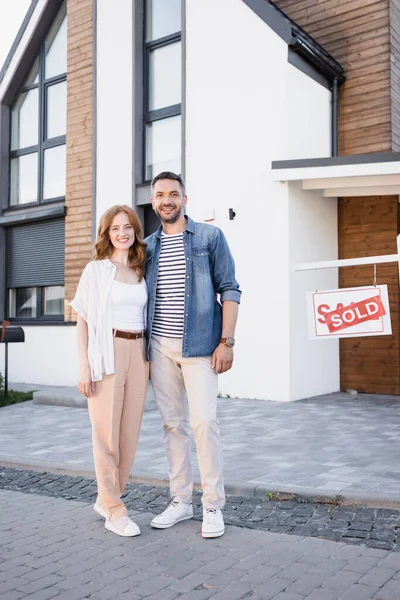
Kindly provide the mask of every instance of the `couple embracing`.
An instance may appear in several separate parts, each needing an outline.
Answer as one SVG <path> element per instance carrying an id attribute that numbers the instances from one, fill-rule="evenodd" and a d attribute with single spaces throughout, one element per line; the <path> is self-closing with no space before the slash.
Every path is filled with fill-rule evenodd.
<path id="1" fill-rule="evenodd" d="M 143 413 L 149 375 L 149 370 L 156 401 L 162 417 L 165 443 L 169 465 L 171 504 L 150 522 L 153 528 L 165 529 L 193 516 L 192 499 L 193 482 L 191 466 L 189 427 L 193 430 L 201 479 L 203 512 L 202 535 L 206 538 L 220 537 L 225 531 L 222 509 L 225 502 L 222 449 L 217 420 L 217 375 L 232 368 L 234 335 L 241 293 L 235 276 L 233 259 L 222 230 L 210 225 L 195 222 L 183 214 L 187 199 L 183 181 L 179 175 L 167 171 L 159 174 L 152 181 L 152 207 L 162 222 L 159 229 L 143 241 L 141 224 L 135 211 L 127 206 L 113 206 L 101 218 L 94 248 L 94 260 L 85 267 L 71 305 L 78 314 L 77 332 L 80 369 L 78 388 L 87 398 L 92 431 L 93 451 L 98 491 L 94 510 L 105 519 L 105 528 L 119 535 L 129 537 L 141 534 L 138 525 L 131 520 L 121 498 L 134 460 Z"/>

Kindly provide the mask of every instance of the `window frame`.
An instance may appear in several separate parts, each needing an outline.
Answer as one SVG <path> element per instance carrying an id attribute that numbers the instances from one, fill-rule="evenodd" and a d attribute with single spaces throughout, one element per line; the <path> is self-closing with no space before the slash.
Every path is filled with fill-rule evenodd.
<path id="1" fill-rule="evenodd" d="M 56 323 L 64 321 L 64 312 L 56 315 L 46 315 L 44 311 L 45 305 L 45 287 L 59 287 L 61 286 L 26 286 L 29 288 L 36 290 L 36 299 L 37 317 L 10 317 L 11 304 L 10 301 L 11 295 L 11 291 L 17 289 L 24 289 L 22 288 L 7 288 L 8 293 L 7 296 L 7 312 L 6 310 L 8 320 L 12 323 L 25 324 L 33 324 Z M 64 299 L 65 301 L 65 284 L 64 287 Z"/>
<path id="2" fill-rule="evenodd" d="M 179 42 L 181 43 L 181 57 L 183 57 L 182 30 L 182 20 L 183 14 L 181 11 L 181 30 L 154 40 L 147 41 L 147 1 L 143 0 L 143 110 L 142 133 L 142 154 L 141 177 L 144 186 L 151 183 L 151 179 L 147 179 L 147 140 L 146 131 L 148 125 L 159 120 L 163 120 L 171 117 L 182 116 L 182 97 L 180 103 L 154 110 L 149 110 L 150 102 L 150 75 L 151 71 L 150 64 L 150 56 L 153 51 L 166 46 Z M 181 148 L 181 167 L 180 171 L 182 172 L 182 154 L 183 148 Z M 183 93 L 183 84 L 182 86 L 182 95 Z"/>
<path id="3" fill-rule="evenodd" d="M 36 54 L 27 73 L 27 78 L 34 67 L 36 60 L 38 60 L 38 83 L 25 86 L 19 88 L 13 101 L 10 106 L 9 131 L 8 166 L 8 178 L 9 183 L 8 190 L 8 208 L 14 210 L 25 210 L 26 208 L 44 205 L 60 201 L 65 201 L 65 195 L 45 199 L 43 198 L 44 186 L 44 173 L 45 151 L 48 149 L 66 145 L 66 134 L 55 138 L 47 139 L 47 119 L 48 115 L 47 98 L 47 91 L 49 87 L 67 81 L 67 72 L 45 79 L 46 40 L 54 21 L 41 42 L 38 54 Z M 21 94 L 25 93 L 34 89 L 38 89 L 38 144 L 16 150 L 12 150 L 12 120 L 13 110 Z M 37 184 L 37 200 L 33 202 L 11 204 L 12 179 L 11 174 L 11 167 L 12 159 L 37 152 L 38 161 Z M 64 9 L 65 4 L 63 4 L 58 13 Z"/>

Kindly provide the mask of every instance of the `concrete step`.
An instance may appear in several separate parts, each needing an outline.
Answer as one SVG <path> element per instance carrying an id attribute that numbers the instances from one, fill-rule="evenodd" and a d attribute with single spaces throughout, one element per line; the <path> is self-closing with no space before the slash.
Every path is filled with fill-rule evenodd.
<path id="1" fill-rule="evenodd" d="M 40 386 L 41 389 L 33 392 L 33 404 L 52 405 L 79 408 L 87 408 L 88 405 L 87 398 L 80 393 L 75 387 L 62 387 Z M 146 400 L 145 411 L 153 410 L 157 408 L 156 403 L 151 385 L 149 385 Z M 37 386 L 32 385 L 29 389 L 33 389 Z"/>

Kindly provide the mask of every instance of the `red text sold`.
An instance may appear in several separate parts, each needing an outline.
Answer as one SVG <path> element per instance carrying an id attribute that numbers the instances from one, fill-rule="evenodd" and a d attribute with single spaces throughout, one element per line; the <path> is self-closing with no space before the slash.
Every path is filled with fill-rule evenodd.
<path id="1" fill-rule="evenodd" d="M 324 314 L 326 323 L 330 333 L 339 331 L 367 321 L 373 320 L 386 314 L 386 312 L 381 300 L 380 296 L 376 296 L 338 308 Z"/>

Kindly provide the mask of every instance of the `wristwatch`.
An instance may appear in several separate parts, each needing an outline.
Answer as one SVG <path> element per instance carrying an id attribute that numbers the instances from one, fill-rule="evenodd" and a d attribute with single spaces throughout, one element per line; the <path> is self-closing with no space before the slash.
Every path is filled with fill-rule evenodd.
<path id="1" fill-rule="evenodd" d="M 220 342 L 230 348 L 234 348 L 233 347 L 235 344 L 235 338 L 231 337 L 221 337 Z"/>

